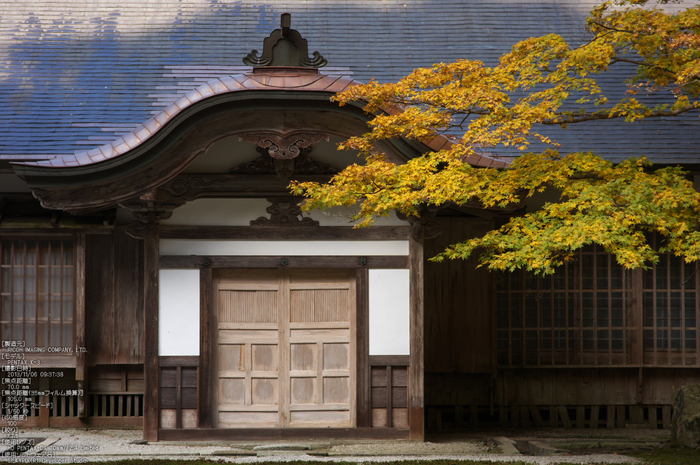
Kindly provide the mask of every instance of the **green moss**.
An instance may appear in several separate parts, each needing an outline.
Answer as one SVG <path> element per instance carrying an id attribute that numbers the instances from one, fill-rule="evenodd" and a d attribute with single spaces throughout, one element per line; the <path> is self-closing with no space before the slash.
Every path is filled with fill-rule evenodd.
<path id="1" fill-rule="evenodd" d="M 659 465 L 697 465 L 700 461 L 700 451 L 686 447 L 668 445 L 650 452 L 641 452 L 627 455 L 636 457 L 643 460 L 648 464 Z"/>

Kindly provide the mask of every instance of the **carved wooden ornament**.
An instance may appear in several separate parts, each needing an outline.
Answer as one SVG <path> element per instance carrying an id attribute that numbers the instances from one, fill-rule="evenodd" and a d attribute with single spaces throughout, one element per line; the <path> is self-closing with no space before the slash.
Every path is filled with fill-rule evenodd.
<path id="1" fill-rule="evenodd" d="M 329 141 L 329 135 L 320 133 L 297 133 L 285 135 L 271 132 L 267 133 L 253 133 L 240 135 L 238 140 L 245 140 L 254 143 L 263 148 L 267 148 L 270 156 L 276 159 L 293 159 L 300 155 L 302 148 L 308 147 L 322 140 Z"/>
<path id="2" fill-rule="evenodd" d="M 311 147 L 301 148 L 301 154 L 293 160 L 284 160 L 274 159 L 270 157 L 266 149 L 259 147 L 255 147 L 261 156 L 249 162 L 238 165 L 230 169 L 230 174 L 277 174 L 286 179 L 290 178 L 292 174 L 301 175 L 333 175 L 339 172 L 329 165 L 324 164 L 307 155 L 313 151 Z M 284 161 L 293 163 L 293 169 L 286 177 L 282 171 Z"/>
<path id="3" fill-rule="evenodd" d="M 270 214 L 270 218 L 260 217 L 250 222 L 250 226 L 319 226 L 319 222 L 307 217 L 302 217 L 302 212 L 297 199 L 282 198 L 280 199 L 267 199 L 272 205 L 265 210 Z"/>

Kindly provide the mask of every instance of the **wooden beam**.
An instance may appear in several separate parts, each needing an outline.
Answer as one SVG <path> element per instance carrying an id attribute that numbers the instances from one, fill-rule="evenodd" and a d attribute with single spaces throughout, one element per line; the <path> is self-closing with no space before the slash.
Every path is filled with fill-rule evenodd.
<path id="1" fill-rule="evenodd" d="M 159 407 L 158 328 L 159 296 L 159 228 L 157 223 L 149 220 L 146 236 L 144 240 L 144 319 L 145 358 L 144 369 L 144 416 L 143 431 L 144 439 L 151 442 L 158 441 Z"/>
<path id="2" fill-rule="evenodd" d="M 211 325 L 211 316 L 213 309 L 213 273 L 211 268 L 204 268 L 200 270 L 200 351 L 198 377 L 197 399 L 198 419 L 200 428 L 211 428 L 212 424 L 211 411 L 213 407 L 211 399 L 211 378 L 212 345 L 213 337 Z"/>
<path id="3" fill-rule="evenodd" d="M 424 297 L 423 240 L 422 227 L 417 239 L 412 233 L 409 239 L 410 300 L 410 361 L 408 389 L 409 397 L 409 418 L 410 440 L 423 441 L 425 429 L 424 419 Z"/>
<path id="4" fill-rule="evenodd" d="M 41 238 L 47 236 L 52 236 L 52 238 L 59 239 L 60 237 L 71 238 L 75 237 L 75 234 L 82 232 L 86 232 L 92 234 L 113 234 L 113 229 L 111 228 L 97 227 L 93 229 L 84 227 L 76 228 L 61 228 L 60 226 L 57 228 L 38 228 L 29 226 L 28 228 L 8 228 L 0 227 L 0 231 L 3 236 L 11 236 L 15 235 L 21 238 L 27 238 L 36 237 Z"/>
<path id="5" fill-rule="evenodd" d="M 376 226 L 361 228 L 354 228 L 350 226 L 320 226 L 316 227 L 310 226 L 303 227 L 293 226 L 262 226 L 258 227 L 242 226 L 197 226 L 164 225 L 160 226 L 160 238 L 165 239 L 198 239 L 221 240 L 294 240 L 305 241 L 328 240 L 407 240 L 410 233 L 410 226 Z"/>
<path id="6" fill-rule="evenodd" d="M 371 427 L 371 382 L 369 360 L 369 274 L 367 268 L 357 268 L 356 273 L 356 348 L 357 353 L 356 362 L 356 367 L 357 387 L 356 394 L 357 416 L 357 427 Z"/>
<path id="7" fill-rule="evenodd" d="M 200 357 L 196 356 L 158 356 L 158 366 L 163 367 L 196 367 L 200 366 Z"/>
<path id="8" fill-rule="evenodd" d="M 271 441 L 286 440 L 329 439 L 408 439 L 409 431 L 404 429 L 390 428 L 286 428 L 274 429 L 262 428 L 240 429 L 222 429 L 161 429 L 158 436 L 163 440 L 170 441 L 201 440 L 226 440 L 230 441 L 273 440 Z"/>
<path id="9" fill-rule="evenodd" d="M 265 175 L 229 174 L 181 174 L 163 185 L 159 194 L 159 200 L 166 202 L 175 200 L 180 201 L 191 201 L 199 198 L 216 197 L 238 198 L 263 197 L 290 195 L 289 181 L 274 174 Z M 302 182 L 310 182 L 326 183 L 331 179 L 332 175 L 295 175 L 291 178 Z"/>
<path id="10" fill-rule="evenodd" d="M 290 256 L 286 257 L 278 256 L 204 256 L 187 255 L 183 256 L 160 256 L 160 269 L 194 269 L 207 267 L 212 268 L 283 268 L 355 268 L 404 269 L 408 267 L 408 256 L 366 256 L 366 265 L 361 265 L 359 256 Z M 282 265 L 282 258 L 287 259 L 287 265 Z"/>
<path id="11" fill-rule="evenodd" d="M 410 355 L 374 355 L 369 357 L 369 366 L 410 366 Z"/>

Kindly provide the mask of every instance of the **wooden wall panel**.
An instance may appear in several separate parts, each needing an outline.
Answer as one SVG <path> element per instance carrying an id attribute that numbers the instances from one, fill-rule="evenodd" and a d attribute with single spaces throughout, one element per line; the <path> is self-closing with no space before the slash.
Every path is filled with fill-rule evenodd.
<path id="1" fill-rule="evenodd" d="M 143 343 L 144 339 L 143 324 L 143 289 L 142 285 L 143 275 L 143 261 L 142 242 L 127 235 L 122 228 L 117 228 L 114 234 L 114 277 L 115 281 L 114 294 L 115 321 L 114 328 L 114 357 L 111 363 L 124 364 L 138 364 L 144 362 Z"/>
<path id="2" fill-rule="evenodd" d="M 491 380 L 491 376 L 484 374 L 440 373 L 430 373 L 426 375 L 426 404 L 431 406 L 438 405 L 450 406 L 451 405 L 479 405 L 484 406 L 489 405 Z"/>
<path id="3" fill-rule="evenodd" d="M 100 365 L 89 368 L 88 374 L 90 382 L 89 392 L 112 393 L 120 392 L 139 393 L 143 392 L 143 365 Z"/>
<path id="4" fill-rule="evenodd" d="M 517 405 L 558 405 L 579 406 L 602 405 L 632 405 L 636 404 L 655 405 L 671 404 L 674 393 L 683 385 L 700 382 L 700 374 L 695 370 L 673 369 L 643 369 L 641 380 L 642 398 L 638 399 L 639 371 L 637 367 L 623 368 L 617 367 L 608 369 L 543 369 L 509 370 L 499 372 L 496 381 L 497 400 L 500 405 L 512 406 Z M 449 404 L 442 399 L 432 397 L 433 406 L 441 402 Z M 442 384 L 453 384 L 455 381 L 446 381 Z"/>
<path id="5" fill-rule="evenodd" d="M 114 266 L 113 239 L 112 235 L 102 234 L 87 234 L 86 239 L 86 330 L 86 346 L 89 366 L 113 363 L 115 314 L 114 309 Z"/>
<path id="6" fill-rule="evenodd" d="M 672 404 L 675 393 L 679 388 L 685 385 L 700 383 L 700 370 L 686 369 L 644 369 L 642 373 L 642 404 Z"/>
<path id="7" fill-rule="evenodd" d="M 478 263 L 477 258 L 473 257 L 466 261 L 459 260 L 434 263 L 427 260 L 445 249 L 447 245 L 483 234 L 492 228 L 491 220 L 451 218 L 436 218 L 443 229 L 442 235 L 425 241 L 425 373 L 436 372 L 487 373 L 491 371 L 492 323 L 491 324 L 493 291 L 492 276 L 483 268 L 476 268 Z"/>
<path id="8" fill-rule="evenodd" d="M 90 366 L 111 364 L 140 364 L 144 362 L 143 302 L 143 251 L 142 242 L 126 235 L 123 229 L 119 228 L 112 235 L 104 234 L 87 234 L 86 239 L 86 294 L 87 348 L 88 363 Z"/>

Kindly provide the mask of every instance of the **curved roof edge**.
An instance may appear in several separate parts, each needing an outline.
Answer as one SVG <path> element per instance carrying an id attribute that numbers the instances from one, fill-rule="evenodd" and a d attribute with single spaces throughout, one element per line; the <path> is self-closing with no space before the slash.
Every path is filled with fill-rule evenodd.
<path id="1" fill-rule="evenodd" d="M 54 158 L 37 161 L 14 162 L 13 165 L 47 168 L 66 168 L 87 166 L 118 157 L 138 147 L 156 134 L 176 116 L 184 110 L 196 103 L 214 96 L 241 91 L 291 90 L 300 91 L 339 93 L 350 86 L 362 84 L 349 78 L 322 74 L 315 70 L 279 67 L 281 68 L 264 68 L 264 72 L 254 72 L 213 79 L 188 92 L 173 103 L 127 134 L 120 136 L 113 141 L 94 149 L 77 151 L 72 154 L 58 155 Z M 473 166 L 497 168 L 506 167 L 508 162 L 484 155 L 467 157 L 464 161 Z M 439 135 L 430 140 L 419 140 L 434 152 L 453 145 L 452 141 L 443 136 Z M 400 112 L 399 107 L 384 110 L 390 113 Z"/>

